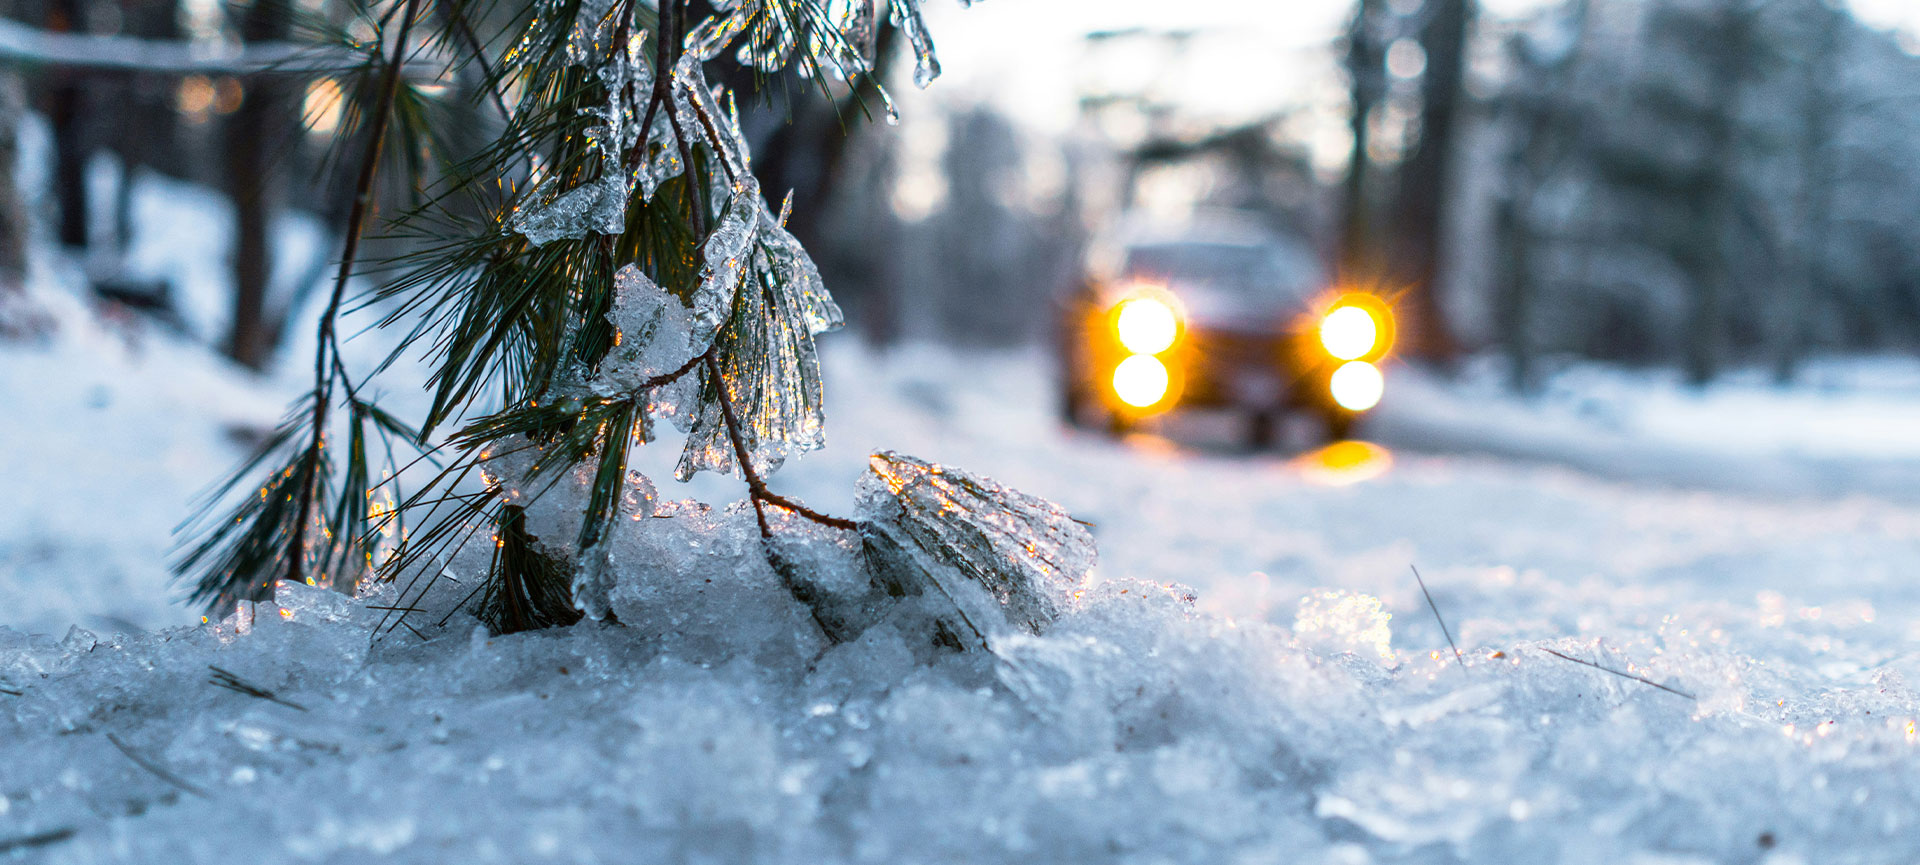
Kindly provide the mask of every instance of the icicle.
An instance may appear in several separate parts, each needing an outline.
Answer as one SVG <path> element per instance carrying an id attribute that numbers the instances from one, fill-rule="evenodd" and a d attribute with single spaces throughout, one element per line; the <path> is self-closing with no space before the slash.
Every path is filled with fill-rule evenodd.
<path id="1" fill-rule="evenodd" d="M 884 451 L 870 457 L 870 470 L 858 483 L 858 508 L 870 562 L 877 576 L 898 592 L 932 594 L 952 601 L 955 617 L 953 629 L 985 649 L 996 633 L 1008 630 L 1038 634 L 1072 603 L 1097 555 L 1090 533 L 1059 506 L 970 474 L 900 454 Z"/>
<path id="2" fill-rule="evenodd" d="M 721 374 L 718 379 L 705 381 L 701 407 L 675 475 L 684 481 L 700 470 L 735 471 L 735 459 L 714 388 L 723 387 L 737 414 L 742 442 L 757 472 L 772 473 L 790 456 L 824 446 L 823 387 L 813 336 L 841 325 L 844 317 L 827 292 L 816 267 L 795 238 L 780 225 L 749 176 L 735 192 L 705 253 L 709 272 L 695 298 L 696 341 L 708 321 L 725 324 L 713 335 Z M 717 305 L 722 297 L 731 297 L 731 307 Z"/>
<path id="3" fill-rule="evenodd" d="M 701 61 L 711 60 L 715 58 L 742 33 L 746 31 L 760 5 L 760 0 L 720 0 L 713 4 L 717 13 L 703 21 L 687 34 L 683 41 L 683 49 L 686 55 L 695 56 Z"/>
<path id="4" fill-rule="evenodd" d="M 583 550 L 575 564 L 571 587 L 571 595 L 575 607 L 588 618 L 597 621 L 604 620 L 610 609 L 611 591 L 616 582 L 612 545 L 605 539 Z"/>
<path id="5" fill-rule="evenodd" d="M 844 316 L 827 291 L 817 267 L 796 238 L 784 228 L 791 203 L 790 193 L 777 219 L 763 208 L 761 212 L 760 236 L 767 255 L 770 276 L 778 288 L 791 299 L 792 305 L 799 310 L 811 334 L 818 334 L 839 328 L 844 324 Z"/>
<path id="6" fill-rule="evenodd" d="M 718 153 L 726 165 L 720 170 L 736 183 L 748 179 L 750 168 L 747 146 L 735 122 L 730 122 L 730 115 L 723 112 L 702 67 L 692 54 L 685 54 L 675 65 L 673 81 L 673 107 L 682 130 L 691 137 L 706 140 Z"/>
<path id="7" fill-rule="evenodd" d="M 703 347 L 713 339 L 715 333 L 726 320 L 735 304 L 735 296 L 750 263 L 750 255 L 759 223 L 757 211 L 762 208 L 757 184 L 749 175 L 734 193 L 704 246 L 701 280 L 692 297 L 694 345 Z"/>
<path id="8" fill-rule="evenodd" d="M 921 13 L 919 0 L 889 0 L 890 20 L 908 39 L 915 55 L 916 63 L 914 82 L 920 88 L 926 88 L 942 73 L 930 34 Z"/>
<path id="9" fill-rule="evenodd" d="M 574 65 L 595 66 L 611 53 L 614 22 L 615 0 L 579 0 L 576 16 L 569 34 L 566 54 L 568 61 Z"/>

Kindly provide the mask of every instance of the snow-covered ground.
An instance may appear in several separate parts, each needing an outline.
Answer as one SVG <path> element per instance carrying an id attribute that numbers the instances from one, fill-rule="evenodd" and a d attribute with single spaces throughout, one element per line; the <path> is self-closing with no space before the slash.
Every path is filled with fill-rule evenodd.
<path id="1" fill-rule="evenodd" d="M 37 288 L 62 325 L 50 345 L 0 347 L 0 859 L 58 862 L 251 861 L 570 862 L 1908 862 L 1920 860 L 1920 512 L 1896 481 L 1919 472 L 1920 372 L 1896 361 L 1830 363 L 1787 392 L 1739 380 L 1698 395 L 1651 376 L 1575 369 L 1535 401 L 1397 370 L 1371 446 L 1260 456 L 1234 451 L 1216 418 L 1185 419 L 1120 443 L 1055 425 L 1044 358 L 913 347 L 882 353 L 829 338 L 830 449 L 789 464 L 774 485 L 834 513 L 850 513 L 869 451 L 894 447 L 1054 499 L 1094 526 L 1102 559 L 1080 605 L 1044 636 L 1002 639 L 993 654 L 938 651 L 886 624 L 829 650 L 760 559 L 740 513 L 685 514 L 720 526 L 718 543 L 694 552 L 663 528 L 660 559 L 614 593 L 622 627 L 591 625 L 490 639 L 469 617 L 372 642 L 378 611 L 331 593 L 292 587 L 242 635 L 168 602 L 167 535 L 195 492 L 243 453 L 230 431 L 272 422 L 300 375 L 252 377 L 139 324 L 101 323 L 51 279 Z M 672 484 L 670 443 L 637 460 L 665 494 L 725 503 L 740 491 L 725 479 Z M 1409 568 L 1418 565 L 1464 656 L 1457 663 Z M 274 695 L 280 703 L 215 686 L 213 666 Z M 1596 661 L 1674 690 L 1582 666 Z"/>
<path id="2" fill-rule="evenodd" d="M 620 628 L 590 626 L 492 639 L 459 616 L 445 630 L 368 645 L 372 612 L 329 593 L 295 590 L 248 635 L 201 627 L 108 635 L 120 619 L 145 626 L 187 620 L 192 611 L 161 605 L 165 531 L 194 489 L 239 455 L 222 426 L 270 419 L 279 395 L 161 337 L 126 342 L 73 325 L 52 348 L 0 347 L 6 498 L 0 525 L 0 622 L 39 631 L 76 621 L 94 632 L 1 635 L 0 701 L 0 850 L 43 861 L 401 861 L 1156 862 L 1896 862 L 1920 857 L 1916 679 L 1920 681 L 1920 510 L 1868 498 L 1754 497 L 1601 480 L 1564 468 L 1392 451 L 1245 456 L 1191 435 L 1113 442 L 1055 427 L 1041 359 L 914 348 L 881 354 L 840 343 L 829 355 L 832 448 L 793 464 L 775 480 L 818 506 L 845 513 L 869 449 L 892 446 L 1053 498 L 1095 525 L 1103 559 L 1083 605 L 1045 636 L 1005 641 L 995 656 L 934 652 L 885 627 L 825 653 L 757 556 L 718 550 L 705 579 L 626 592 Z M 1465 655 L 1456 665 L 1408 567 L 1419 564 Z M 300 707 L 252 698 L 209 684 L 211 664 Z M 1682 696 L 1560 659 L 1547 649 L 1640 674 L 1689 694 Z M 704 480 L 693 492 L 724 502 L 728 484 Z M 661 480 L 670 454 L 641 460 Z"/>

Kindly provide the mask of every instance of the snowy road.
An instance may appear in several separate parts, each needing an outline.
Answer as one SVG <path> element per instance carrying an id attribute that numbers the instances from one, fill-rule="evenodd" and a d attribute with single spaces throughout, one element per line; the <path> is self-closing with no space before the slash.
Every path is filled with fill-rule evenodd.
<path id="1" fill-rule="evenodd" d="M 1102 556 L 1087 608 L 1047 637 L 1009 642 L 998 658 L 931 656 L 892 633 L 873 633 L 816 661 L 780 621 L 753 621 L 782 598 L 764 572 L 714 573 L 719 584 L 674 614 L 640 607 L 620 632 L 588 627 L 498 639 L 454 633 L 423 645 L 367 651 L 363 615 L 325 596 L 301 599 L 249 637 L 197 632 L 59 641 L 1 632 L 0 705 L 0 848 L 58 861 L 290 859 L 351 862 L 390 853 L 411 861 L 1339 862 L 1897 862 L 1919 858 L 1920 509 L 1866 498 L 1755 496 L 1605 480 L 1541 464 L 1375 450 L 1342 469 L 1310 454 L 1247 456 L 1220 445 L 1206 427 L 1119 443 L 1055 428 L 1042 366 L 1029 356 L 969 356 L 921 348 L 882 358 L 844 347 L 829 355 L 831 447 L 782 471 L 775 486 L 843 514 L 868 451 L 885 446 L 964 468 L 1058 502 L 1094 525 Z M 32 478 L 35 516 L 14 498 L 0 532 L 0 622 L 44 630 L 102 612 L 148 626 L 187 618 L 160 603 L 162 532 L 194 473 L 229 456 L 217 428 L 165 407 L 221 404 L 230 415 L 261 412 L 212 381 L 159 404 L 141 393 L 138 370 L 107 375 L 124 391 L 75 442 L 18 419 L 80 398 L 45 383 L 69 372 L 7 356 L 0 398 L 30 411 L 7 421 L 4 476 Z M 126 532 L 74 534 L 122 464 L 74 456 L 158 435 L 171 444 L 139 501 L 117 503 Z M 303 711 L 206 686 L 209 663 L 273 690 Z M 1457 667 L 1409 571 L 1419 565 L 1468 662 Z M 1555 658 L 1547 649 L 1623 668 L 1687 693 L 1684 697 Z M 673 497 L 666 449 L 639 463 Z M 691 492 L 715 502 L 732 497 L 726 482 L 702 479 Z M 1198 616 L 1156 585 L 1192 586 Z M 75 587 L 98 575 L 112 561 L 112 589 Z"/>

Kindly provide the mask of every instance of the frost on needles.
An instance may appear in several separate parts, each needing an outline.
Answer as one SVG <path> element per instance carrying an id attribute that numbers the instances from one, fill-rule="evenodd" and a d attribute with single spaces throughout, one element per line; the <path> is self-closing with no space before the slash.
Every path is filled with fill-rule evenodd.
<path id="1" fill-rule="evenodd" d="M 393 234 L 417 239 L 412 250 L 368 272 L 384 277 L 367 299 L 401 337 L 393 358 L 412 351 L 427 360 L 432 403 L 422 418 L 396 419 L 364 395 L 381 391 L 342 363 L 334 327 L 367 214 L 358 208 L 346 227 L 349 244 L 320 333 L 314 388 L 275 438 L 227 489 L 240 502 L 210 525 L 182 565 L 216 617 L 244 601 L 268 600 L 280 579 L 366 592 L 397 583 L 384 631 L 425 637 L 464 609 L 497 633 L 609 620 L 650 581 L 719 577 L 745 567 L 767 567 L 831 644 L 884 622 L 956 649 L 991 648 L 996 634 L 1039 633 L 1076 599 L 1094 556 L 1090 534 L 1057 506 L 955 469 L 892 453 L 876 454 L 860 484 L 858 519 L 820 513 L 776 491 L 769 480 L 788 460 L 824 446 L 823 383 L 815 339 L 844 322 L 812 259 L 787 227 L 792 199 L 775 211 L 753 173 L 735 92 L 710 80 L 706 64 L 730 59 L 767 75 L 792 73 L 892 105 L 871 74 L 880 22 L 900 28 L 915 55 L 914 82 L 926 87 L 940 72 L 918 0 L 719 0 L 708 19 L 687 23 L 684 0 L 544 0 L 505 25 L 451 6 L 408 0 L 402 14 L 368 22 L 392 54 L 368 54 L 366 73 L 382 95 L 361 121 L 372 134 L 358 172 L 361 200 L 371 199 L 380 170 L 433 171 L 407 180 L 436 193 L 392 221 Z M 403 140 L 441 143 L 433 114 L 394 108 L 418 96 L 399 71 L 426 44 L 451 52 L 501 114 L 495 142 L 472 155 L 423 150 L 424 159 L 382 160 L 381 131 L 392 124 Z M 627 460 L 632 448 L 655 445 L 664 420 L 685 435 L 675 479 L 711 470 L 744 480 L 748 496 L 720 513 L 692 501 L 668 502 Z"/>

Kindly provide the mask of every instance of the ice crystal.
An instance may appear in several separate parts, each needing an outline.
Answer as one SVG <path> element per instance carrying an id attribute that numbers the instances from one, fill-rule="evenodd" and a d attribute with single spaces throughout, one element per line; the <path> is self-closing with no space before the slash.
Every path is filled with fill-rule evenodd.
<path id="1" fill-rule="evenodd" d="M 1309 594 L 1300 600 L 1294 627 L 1295 636 L 1306 644 L 1333 652 L 1349 652 L 1388 664 L 1396 662 L 1391 646 L 1391 613 L 1384 610 L 1380 599 L 1369 595 L 1330 589 Z"/>
<path id="2" fill-rule="evenodd" d="M 942 73 L 930 34 L 922 16 L 919 0 L 889 0 L 891 22 L 907 37 L 915 55 L 914 83 L 921 88 L 926 88 Z"/>
<path id="3" fill-rule="evenodd" d="M 868 556 L 877 576 L 895 593 L 935 595 L 950 600 L 955 615 L 954 630 L 975 646 L 985 647 L 997 632 L 1040 633 L 1069 606 L 1080 590 L 1096 556 L 1092 535 L 1057 504 L 998 485 L 991 480 L 894 452 L 881 452 L 870 457 L 870 470 L 858 483 L 858 505 Z"/>

